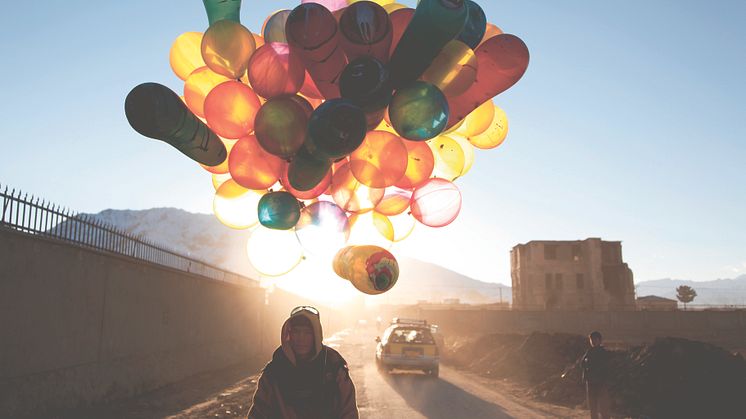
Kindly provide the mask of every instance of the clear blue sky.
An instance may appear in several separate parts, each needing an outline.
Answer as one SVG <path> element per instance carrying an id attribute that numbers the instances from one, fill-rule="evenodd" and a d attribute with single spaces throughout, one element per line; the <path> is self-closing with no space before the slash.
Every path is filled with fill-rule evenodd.
<path id="1" fill-rule="evenodd" d="M 668 277 L 705 280 L 746 274 L 746 43 L 746 2 L 626 1 L 481 1 L 490 21 L 525 40 L 532 54 L 528 72 L 516 86 L 495 100 L 510 117 L 511 131 L 505 144 L 498 149 L 477 154 L 474 169 L 458 182 L 464 194 L 464 209 L 458 221 L 441 230 L 418 229 L 399 251 L 447 266 L 478 279 L 510 283 L 508 250 L 515 244 L 535 239 L 574 239 L 592 237 L 623 241 L 623 252 L 638 281 Z M 158 81 L 180 93 L 184 84 L 171 73 L 167 57 L 171 43 L 183 31 L 203 31 L 208 25 L 201 0 L 75 1 L 60 2 L 11 2 L 4 5 L 0 25 L 2 39 L 0 181 L 80 211 L 95 212 L 108 208 L 178 207 L 197 212 L 210 212 L 212 191 L 208 174 L 167 145 L 141 137 L 128 126 L 122 109 L 129 89 L 144 81 Z M 272 10 L 295 7 L 298 1 L 243 1 L 242 22 L 255 32 Z"/>

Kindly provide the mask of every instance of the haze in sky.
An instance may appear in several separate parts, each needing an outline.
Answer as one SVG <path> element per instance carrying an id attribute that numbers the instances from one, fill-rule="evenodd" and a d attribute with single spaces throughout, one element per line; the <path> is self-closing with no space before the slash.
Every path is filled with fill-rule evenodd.
<path id="1" fill-rule="evenodd" d="M 733 277 L 746 272 L 746 105 L 746 43 L 746 3 L 733 1 L 507 1 L 481 0 L 489 21 L 524 39 L 532 55 L 528 71 L 518 84 L 494 100 L 511 119 L 508 140 L 496 150 L 478 151 L 473 169 L 458 182 L 465 202 L 458 221 L 443 229 L 420 228 L 394 252 L 428 260 L 480 280 L 510 283 L 509 249 L 531 240 L 572 240 L 593 237 L 623 241 L 624 256 L 638 281 L 668 277 L 701 280 Z M 166 144 L 145 138 L 130 129 L 124 115 L 123 102 L 131 87 L 153 80 L 182 93 L 183 84 L 170 70 L 168 56 L 171 43 L 181 32 L 206 30 L 208 22 L 201 0 L 75 1 L 60 2 L 12 2 L 3 5 L 0 24 L 3 47 L 0 155 L 0 182 L 80 211 L 95 212 L 109 208 L 177 207 L 194 212 L 211 212 L 213 190 L 208 173 Z M 257 33 L 265 17 L 275 10 L 294 7 L 299 1 L 243 1 L 241 23 Z"/>

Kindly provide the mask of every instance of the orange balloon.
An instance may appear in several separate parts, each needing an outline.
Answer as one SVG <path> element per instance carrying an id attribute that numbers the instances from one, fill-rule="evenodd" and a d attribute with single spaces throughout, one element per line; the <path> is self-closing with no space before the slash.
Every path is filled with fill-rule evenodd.
<path id="1" fill-rule="evenodd" d="M 184 98 L 187 105 L 194 114 L 201 118 L 205 118 L 204 105 L 205 99 L 212 89 L 223 82 L 231 80 L 229 78 L 216 73 L 205 66 L 193 71 L 186 79 L 184 91 Z"/>
<path id="2" fill-rule="evenodd" d="M 407 163 L 407 149 L 400 138 L 394 134 L 384 131 L 369 131 L 363 142 L 355 151 L 351 153 L 349 166 L 356 179 L 365 185 L 374 188 L 383 188 L 394 185 L 406 173 Z"/>
<path id="3" fill-rule="evenodd" d="M 376 212 L 386 216 L 391 216 L 401 214 L 409 208 L 410 200 L 412 194 L 412 190 L 407 190 L 395 187 L 390 187 L 385 190 L 384 195 L 380 203 L 375 208 Z"/>
<path id="4" fill-rule="evenodd" d="M 481 134 L 488 129 L 494 117 L 495 107 L 490 99 L 482 104 L 473 111 L 467 115 L 462 124 L 455 132 L 466 137 L 469 137 Z"/>
<path id="5" fill-rule="evenodd" d="M 200 164 L 204 169 L 211 173 L 216 174 L 225 174 L 229 172 L 228 156 L 236 142 L 235 140 L 221 138 L 222 141 L 227 151 L 226 158 L 221 164 L 214 166 L 208 166 Z"/>
<path id="6" fill-rule="evenodd" d="M 170 65 L 175 74 L 182 80 L 186 80 L 191 73 L 198 68 L 206 65 L 202 57 L 200 48 L 203 36 L 202 32 L 187 32 L 178 36 L 172 45 L 169 55 L 169 59 Z"/>
<path id="7" fill-rule="evenodd" d="M 493 37 L 498 35 L 503 34 L 503 32 L 500 28 L 495 25 L 491 23 L 487 23 L 486 28 L 486 30 L 481 42 L 480 41 L 480 45 L 486 41 L 487 40 Z"/>
<path id="8" fill-rule="evenodd" d="M 257 94 L 265 98 L 270 98 L 281 95 L 298 93 L 303 84 L 305 76 L 305 68 L 299 55 L 293 53 L 287 44 L 272 42 L 261 47 L 254 53 L 249 62 L 248 77 L 251 85 Z"/>
<path id="9" fill-rule="evenodd" d="M 217 191 L 222 184 L 232 179 L 230 175 L 230 173 L 224 173 L 222 174 L 212 174 L 212 183 L 215 190 Z"/>
<path id="10" fill-rule="evenodd" d="M 347 212 L 360 213 L 369 211 L 375 208 L 382 199 L 384 194 L 384 189 L 372 188 L 360 183 L 353 175 L 347 162 L 335 171 L 332 179 L 331 190 L 333 199 L 337 205 Z"/>
<path id="11" fill-rule="evenodd" d="M 481 134 L 474 136 L 468 137 L 468 141 L 475 147 L 482 149 L 491 149 L 497 147 L 503 143 L 508 133 L 508 128 L 509 128 L 507 116 L 502 109 L 495 105 L 494 108 L 494 117 L 489 127 Z"/>
<path id="12" fill-rule="evenodd" d="M 266 44 L 263 36 L 252 32 L 252 35 L 254 39 L 255 43 L 257 49 Z"/>
<path id="13" fill-rule="evenodd" d="M 244 187 L 250 189 L 259 190 L 269 188 L 277 182 L 282 172 L 284 161 L 277 157 L 265 151 L 260 145 L 254 135 L 248 135 L 239 139 L 234 146 L 229 156 L 229 162 L 230 172 L 235 182 Z"/>
<path id="14" fill-rule="evenodd" d="M 412 189 L 418 186 L 430 178 L 434 168 L 434 156 L 430 148 L 426 142 L 422 142 L 401 140 L 407 149 L 408 155 L 408 164 L 404 176 L 394 185 L 403 189 Z"/>
<path id="15" fill-rule="evenodd" d="M 236 139 L 251 133 L 254 128 L 254 119 L 261 106 L 258 96 L 248 86 L 238 81 L 226 81 L 212 89 L 205 99 L 204 108 L 208 126 L 217 134 L 226 138 Z"/>
<path id="16" fill-rule="evenodd" d="M 207 66 L 215 72 L 233 79 L 239 79 L 246 71 L 249 60 L 256 48 L 254 35 L 240 23 L 225 19 L 213 23 L 204 34 L 201 45 L 201 54 Z"/>

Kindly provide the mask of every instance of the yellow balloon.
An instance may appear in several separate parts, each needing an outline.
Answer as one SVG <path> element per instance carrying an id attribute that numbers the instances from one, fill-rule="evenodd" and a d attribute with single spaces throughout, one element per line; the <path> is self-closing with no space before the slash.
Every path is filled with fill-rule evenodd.
<path id="1" fill-rule="evenodd" d="M 256 42 L 251 32 L 241 24 L 227 19 L 214 22 L 205 33 L 201 45 L 201 53 L 205 63 L 212 70 L 217 73 L 233 79 L 238 79 L 246 73 L 249 60 L 256 48 Z"/>
<path id="2" fill-rule="evenodd" d="M 295 234 L 294 230 L 276 230 L 260 226 L 252 231 L 247 243 L 247 254 L 250 262 L 255 269 L 261 274 L 267 276 L 279 276 L 289 272 L 299 264 L 303 257 L 303 250 Z"/>
<path id="3" fill-rule="evenodd" d="M 422 76 L 422 79 L 435 85 L 448 97 L 455 97 L 465 92 L 476 80 L 478 63 L 474 51 L 461 41 L 454 40 L 447 43 Z"/>
<path id="4" fill-rule="evenodd" d="M 172 45 L 169 55 L 169 59 L 170 65 L 175 74 L 182 80 L 186 80 L 189 75 L 196 69 L 206 65 L 201 54 L 201 46 L 203 35 L 201 32 L 187 32 L 178 36 Z"/>
<path id="5" fill-rule="evenodd" d="M 388 216 L 388 219 L 392 226 L 394 231 L 393 241 L 398 242 L 402 241 L 410 236 L 414 229 L 417 222 L 415 218 L 408 211 L 400 214 L 392 216 Z"/>
<path id="6" fill-rule="evenodd" d="M 390 248 L 394 239 L 394 227 L 387 217 L 374 211 L 360 214 L 353 214 L 349 217 L 349 221 L 351 230 L 348 245 L 375 245 L 386 249 Z"/>
<path id="7" fill-rule="evenodd" d="M 383 5 L 383 7 L 386 11 L 386 12 L 390 14 L 397 10 L 405 8 L 407 8 L 407 6 L 399 3 L 391 3 Z"/>
<path id="8" fill-rule="evenodd" d="M 475 156 L 474 147 L 467 138 L 460 135 L 454 133 L 454 134 L 447 135 L 457 142 L 461 148 L 463 152 L 464 156 L 464 166 L 459 176 L 460 177 L 465 175 L 472 167 L 474 162 Z"/>
<path id="9" fill-rule="evenodd" d="M 202 119 L 205 117 L 204 106 L 205 98 L 214 87 L 230 79 L 227 77 L 216 73 L 205 66 L 193 71 L 186 80 L 184 90 L 184 99 L 189 109 L 196 115 Z"/>
<path id="10" fill-rule="evenodd" d="M 382 6 L 386 6 L 387 5 L 392 4 L 396 1 L 394 0 L 369 0 Z M 363 0 L 347 0 L 348 5 L 350 5 L 360 1 L 365 1 Z"/>
<path id="11" fill-rule="evenodd" d="M 372 245 L 359 245 L 357 246 L 348 246 L 340 250 L 334 257 L 333 266 L 335 273 L 339 276 L 350 281 L 357 290 L 370 295 L 380 294 L 389 290 L 396 284 L 399 274 L 399 268 L 398 263 L 393 255 L 383 248 Z"/>
<path id="12" fill-rule="evenodd" d="M 235 229 L 246 229 L 255 226 L 258 222 L 258 217 L 257 210 L 259 201 L 264 193 L 244 188 L 231 179 L 223 183 L 217 190 L 213 202 L 213 211 L 220 222 L 229 227 Z"/>
<path id="13" fill-rule="evenodd" d="M 495 105 L 494 108 L 494 117 L 488 129 L 479 135 L 468 137 L 468 141 L 475 147 L 482 149 L 491 149 L 497 147 L 503 143 L 508 133 L 509 124 L 507 116 L 502 109 Z"/>
<path id="14" fill-rule="evenodd" d="M 491 100 L 488 100 L 471 112 L 465 119 L 461 127 L 455 132 L 468 138 L 483 133 L 489 126 L 494 117 L 495 107 Z"/>
<path id="15" fill-rule="evenodd" d="M 227 181 L 232 179 L 230 173 L 223 173 L 221 174 L 212 174 L 212 183 L 215 190 L 217 191 L 221 185 Z"/>
<path id="16" fill-rule="evenodd" d="M 433 153 L 435 160 L 435 165 L 432 176 L 452 181 L 460 176 L 465 166 L 465 156 L 463 151 L 458 142 L 449 136 L 441 135 L 427 142 Z"/>

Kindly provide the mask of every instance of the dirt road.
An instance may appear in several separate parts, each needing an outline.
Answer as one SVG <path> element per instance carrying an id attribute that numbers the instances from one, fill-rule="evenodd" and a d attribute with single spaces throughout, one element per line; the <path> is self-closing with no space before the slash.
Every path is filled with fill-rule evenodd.
<path id="1" fill-rule="evenodd" d="M 324 342 L 341 352 L 349 363 L 352 378 L 356 386 L 358 404 L 361 418 L 372 419 L 466 418 L 470 419 L 491 418 L 575 418 L 588 417 L 586 412 L 534 402 L 512 395 L 508 384 L 490 380 L 441 365 L 439 380 L 430 378 L 421 373 L 409 372 L 386 374 L 377 371 L 374 360 L 376 331 L 372 329 L 342 331 Z M 140 397 L 82 412 L 78 411 L 74 417 L 138 418 L 213 418 L 246 417 L 258 376 L 232 370 L 227 370 L 216 374 L 199 376 Z"/>

